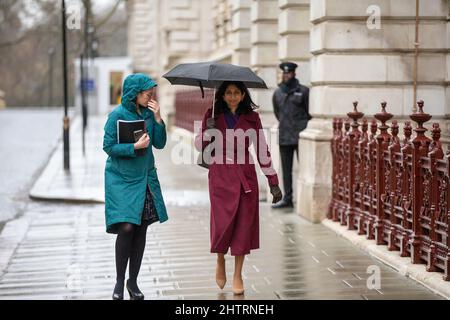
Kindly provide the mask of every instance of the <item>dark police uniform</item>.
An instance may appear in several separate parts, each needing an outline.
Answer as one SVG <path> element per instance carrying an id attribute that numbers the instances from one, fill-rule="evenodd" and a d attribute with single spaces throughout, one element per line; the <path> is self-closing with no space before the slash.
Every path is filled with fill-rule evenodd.
<path id="1" fill-rule="evenodd" d="M 283 174 L 284 194 L 283 200 L 272 207 L 276 208 L 292 207 L 292 171 L 294 150 L 298 155 L 298 145 L 299 133 L 307 127 L 307 124 L 311 117 L 309 113 L 309 88 L 300 84 L 296 78 L 293 78 L 286 83 L 281 83 L 273 95 L 273 106 L 275 115 L 279 122 L 279 138 L 280 154 Z M 297 64 L 290 62 L 285 62 L 278 65 L 284 73 L 293 71 L 297 68 Z"/>

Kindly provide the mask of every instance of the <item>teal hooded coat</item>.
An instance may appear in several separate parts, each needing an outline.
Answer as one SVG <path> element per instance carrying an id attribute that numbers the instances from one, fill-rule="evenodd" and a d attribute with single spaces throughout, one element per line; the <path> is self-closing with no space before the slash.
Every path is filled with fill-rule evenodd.
<path id="1" fill-rule="evenodd" d="M 141 108 L 141 116 L 136 111 L 136 107 L 134 101 L 140 91 L 144 91 L 156 86 L 155 81 L 143 74 L 132 74 L 125 79 L 123 89 L 122 104 L 111 111 L 104 127 L 103 149 L 108 155 L 105 167 L 105 209 L 106 233 L 117 233 L 116 223 L 125 222 L 140 225 L 142 213 L 144 206 L 147 185 L 151 191 L 160 223 L 165 222 L 168 218 L 156 170 L 152 146 L 158 149 L 164 148 L 167 138 L 165 124 L 156 122 L 152 111 L 146 108 Z M 146 127 L 150 140 L 150 145 L 145 150 L 145 156 L 136 156 L 133 143 L 117 143 L 117 122 L 119 120 L 132 120 L 145 119 Z"/>

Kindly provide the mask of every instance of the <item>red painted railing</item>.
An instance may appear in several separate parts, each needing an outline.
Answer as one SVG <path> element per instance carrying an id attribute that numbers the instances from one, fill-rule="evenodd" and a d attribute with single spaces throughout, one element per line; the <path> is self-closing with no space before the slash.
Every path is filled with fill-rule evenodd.
<path id="1" fill-rule="evenodd" d="M 398 250 L 402 257 L 410 256 L 413 263 L 426 263 L 426 271 L 443 271 L 445 280 L 450 281 L 450 236 L 449 224 L 450 208 L 449 204 L 450 194 L 449 182 L 450 176 L 450 147 L 445 155 L 440 140 L 440 129 L 438 123 L 433 123 L 430 138 L 425 135 L 424 125 L 432 116 L 423 112 L 423 101 L 418 101 L 419 111 L 409 116 L 417 124 L 413 136 L 411 123 L 407 120 L 403 126 L 403 139 L 398 138 L 399 126 L 395 119 L 389 127 L 386 123 L 394 116 L 386 111 L 386 103 L 382 103 L 382 111 L 374 115 L 375 119 L 370 122 L 370 134 L 368 121 L 364 119 L 359 123 L 364 114 L 357 111 L 357 102 L 354 103 L 354 111 L 347 114 L 351 120 L 334 118 L 333 123 L 333 137 L 331 145 L 333 158 L 332 171 L 332 199 L 329 207 L 328 218 L 347 226 L 349 230 L 354 230 L 370 239 L 375 239 L 378 245 L 387 245 L 389 250 Z"/>
<path id="2" fill-rule="evenodd" d="M 201 121 L 206 110 L 212 106 L 213 94 L 213 90 L 205 89 L 205 96 L 203 99 L 199 88 L 195 90 L 185 91 L 180 91 L 176 92 L 175 101 L 175 126 L 183 128 L 194 133 L 194 121 Z"/>

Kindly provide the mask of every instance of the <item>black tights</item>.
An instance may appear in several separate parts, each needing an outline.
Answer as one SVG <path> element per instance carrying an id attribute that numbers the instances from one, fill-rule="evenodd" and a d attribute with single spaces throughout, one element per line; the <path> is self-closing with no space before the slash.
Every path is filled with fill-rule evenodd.
<path id="1" fill-rule="evenodd" d="M 129 223 L 120 223 L 118 230 L 118 234 L 115 245 L 117 282 L 115 291 L 117 290 L 123 292 L 124 281 L 128 260 L 130 261 L 129 266 L 129 279 L 128 283 L 131 288 L 138 291 L 137 284 L 137 280 L 142 260 L 146 242 L 147 223 L 143 221 L 140 226 Z"/>

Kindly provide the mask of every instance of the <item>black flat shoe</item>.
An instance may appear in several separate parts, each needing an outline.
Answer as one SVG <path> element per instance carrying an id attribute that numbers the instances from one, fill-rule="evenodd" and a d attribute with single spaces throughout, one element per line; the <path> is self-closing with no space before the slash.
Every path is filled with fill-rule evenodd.
<path id="1" fill-rule="evenodd" d="M 112 299 L 115 300 L 123 300 L 123 282 L 121 286 L 116 283 L 116 285 L 113 292 Z"/>
<path id="2" fill-rule="evenodd" d="M 272 206 L 273 209 L 279 209 L 288 208 L 292 208 L 294 207 L 292 202 L 288 202 L 284 200 L 281 200 L 281 201 L 273 205 Z"/>
<path id="3" fill-rule="evenodd" d="M 112 298 L 114 300 L 123 300 L 123 294 L 115 293 L 113 293 Z"/>
<path id="4" fill-rule="evenodd" d="M 128 292 L 130 296 L 130 300 L 144 300 L 144 294 L 138 289 L 135 291 L 130 288 L 128 280 L 127 279 L 126 287 Z"/>

